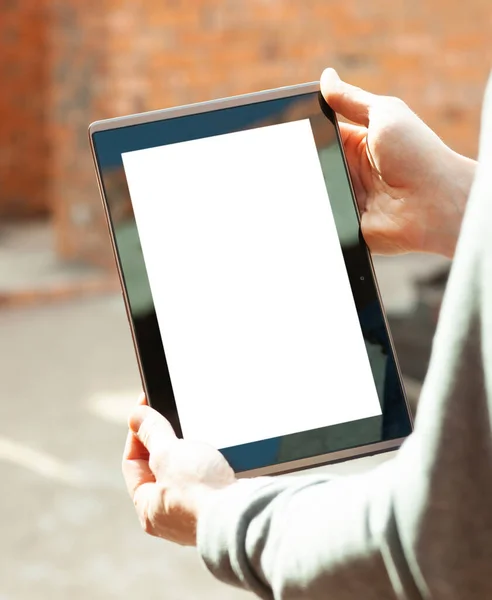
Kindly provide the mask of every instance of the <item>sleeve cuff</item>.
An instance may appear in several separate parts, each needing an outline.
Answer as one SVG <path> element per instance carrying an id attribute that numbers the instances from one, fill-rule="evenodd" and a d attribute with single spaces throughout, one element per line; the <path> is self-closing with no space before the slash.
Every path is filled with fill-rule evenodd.
<path id="1" fill-rule="evenodd" d="M 284 497 L 286 501 L 299 490 L 316 483 L 330 481 L 332 477 L 320 476 L 293 477 L 283 478 L 266 477 L 240 480 L 229 487 L 219 491 L 213 501 L 205 507 L 199 515 L 197 529 L 197 548 L 207 568 L 217 579 L 234 586 L 250 590 L 266 600 L 273 599 L 271 590 L 263 579 L 261 567 L 256 556 L 255 565 L 251 565 L 248 555 L 254 555 L 265 543 L 267 529 L 262 528 L 262 534 L 252 546 L 247 544 L 248 532 L 256 518 L 269 507 L 274 500 L 288 490 L 291 492 Z"/>
<path id="2" fill-rule="evenodd" d="M 199 516 L 197 527 L 197 548 L 208 570 L 217 578 L 224 582 L 237 587 L 251 587 L 238 575 L 243 571 L 238 562 L 237 552 L 238 538 L 241 537 L 238 530 L 245 512 L 251 504 L 251 500 L 259 490 L 271 484 L 272 478 L 265 477 L 261 478 L 239 480 L 232 485 L 217 493 L 213 501 L 203 509 Z"/>

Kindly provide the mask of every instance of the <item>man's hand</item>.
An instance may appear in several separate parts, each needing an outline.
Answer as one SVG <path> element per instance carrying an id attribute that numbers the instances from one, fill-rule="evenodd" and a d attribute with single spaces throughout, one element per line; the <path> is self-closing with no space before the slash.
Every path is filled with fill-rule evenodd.
<path id="1" fill-rule="evenodd" d="M 399 99 L 375 95 L 341 81 L 333 69 L 326 69 L 321 78 L 321 90 L 326 100 L 335 111 L 357 125 L 339 124 L 361 214 L 362 233 L 372 252 L 383 254 L 393 254 L 409 252 L 429 252 L 453 256 L 466 202 L 474 176 L 476 163 L 452 151 Z"/>
<path id="2" fill-rule="evenodd" d="M 122 468 L 128 490 L 133 501 L 142 526 L 147 533 L 184 545 L 195 545 L 198 513 L 213 499 L 218 490 L 236 482 L 233 470 L 219 452 L 206 444 L 178 439 L 167 420 L 147 405 L 143 396 L 137 407 L 128 420 L 130 428 L 124 452 Z"/>

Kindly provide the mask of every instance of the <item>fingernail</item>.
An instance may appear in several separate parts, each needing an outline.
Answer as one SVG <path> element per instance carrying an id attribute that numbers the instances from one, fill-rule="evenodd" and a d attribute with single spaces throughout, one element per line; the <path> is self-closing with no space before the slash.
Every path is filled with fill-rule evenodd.
<path id="1" fill-rule="evenodd" d="M 322 91 L 326 95 L 330 95 L 335 94 L 337 90 L 339 85 L 340 79 L 337 72 L 331 67 L 324 70 L 320 82 Z"/>
<path id="2" fill-rule="evenodd" d="M 331 68 L 327 68 L 325 72 L 327 77 L 331 80 L 331 83 L 336 83 L 340 81 L 340 77 L 335 69 L 330 67 Z"/>

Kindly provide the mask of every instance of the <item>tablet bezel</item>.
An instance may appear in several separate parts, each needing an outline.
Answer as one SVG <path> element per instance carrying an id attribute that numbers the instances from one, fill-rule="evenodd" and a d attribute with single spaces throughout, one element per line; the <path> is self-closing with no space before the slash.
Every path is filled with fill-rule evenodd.
<path id="1" fill-rule="evenodd" d="M 100 132 L 208 112 L 286 98 L 320 91 L 319 82 L 302 84 L 193 104 L 93 122 L 89 127 L 89 139 L 96 172 L 97 181 L 105 215 L 127 315 L 142 383 L 145 392 L 149 398 L 144 369 L 139 351 L 131 308 L 119 255 L 108 202 L 105 194 L 102 174 L 97 158 L 93 135 Z M 280 474 L 302 470 L 355 458 L 396 450 L 406 438 L 398 438 L 370 444 L 289 461 L 238 472 L 237 477 L 247 477 Z M 401 372 L 370 253 L 367 251 L 369 268 L 381 311 L 404 401 L 410 429 L 413 427 L 413 418 L 406 395 Z M 333 116 L 326 115 L 335 126 L 337 141 L 341 148 L 341 152 L 356 213 L 360 224 L 360 215 L 355 202 L 355 194 L 344 152 L 337 120 L 333 112 Z"/>

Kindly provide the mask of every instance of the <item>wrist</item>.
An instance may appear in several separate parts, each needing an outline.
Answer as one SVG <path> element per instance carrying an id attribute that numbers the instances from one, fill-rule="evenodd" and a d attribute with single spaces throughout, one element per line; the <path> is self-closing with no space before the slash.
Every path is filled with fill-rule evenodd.
<path id="1" fill-rule="evenodd" d="M 434 208 L 430 210 L 426 220 L 421 251 L 429 253 L 439 254 L 449 258 L 453 258 L 466 206 L 475 175 L 477 162 L 450 150 L 445 157 L 441 175 L 438 184 L 434 190 L 434 197 L 428 204 Z"/>

